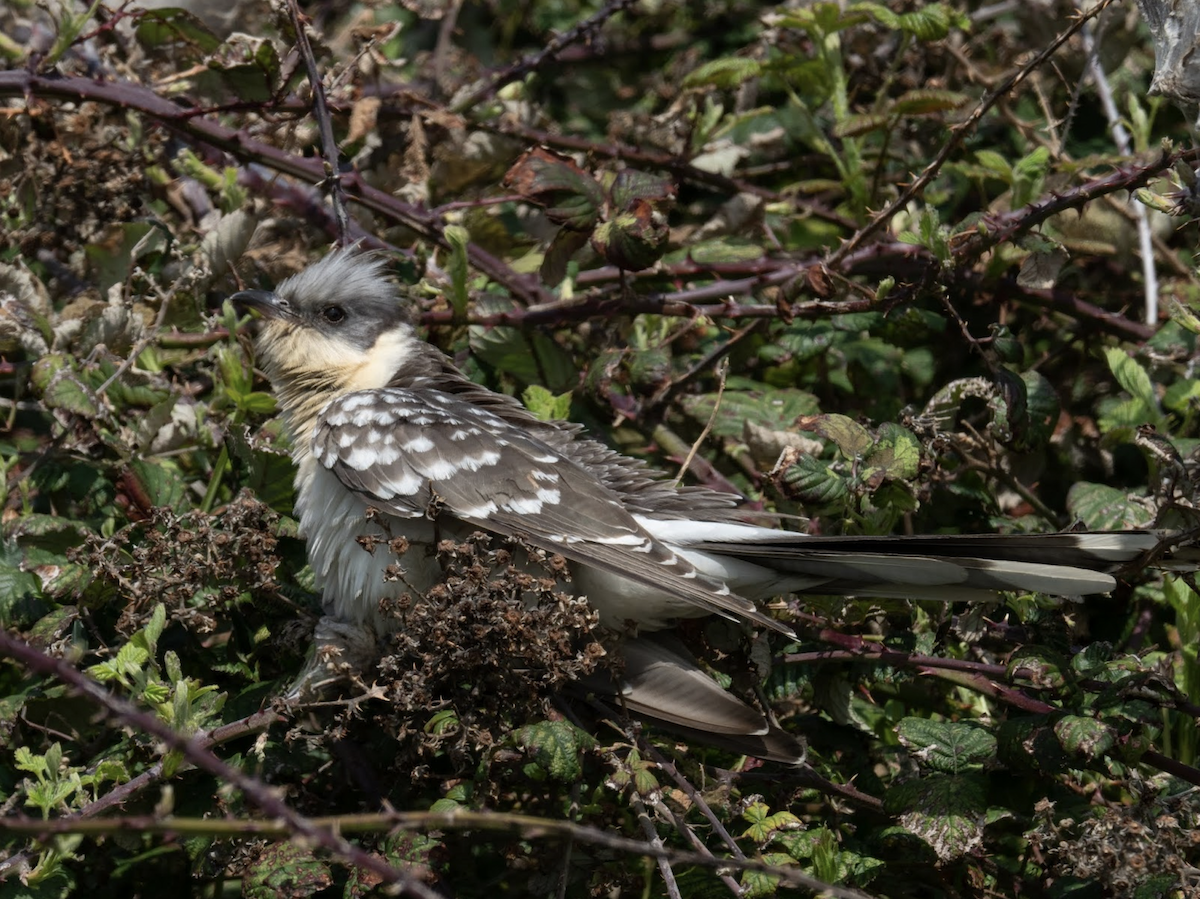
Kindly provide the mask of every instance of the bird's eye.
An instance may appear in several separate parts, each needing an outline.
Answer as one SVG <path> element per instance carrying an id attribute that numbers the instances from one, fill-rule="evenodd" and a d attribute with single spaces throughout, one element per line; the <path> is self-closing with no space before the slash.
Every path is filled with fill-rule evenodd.
<path id="1" fill-rule="evenodd" d="M 321 313 L 325 320 L 332 324 L 340 324 L 346 317 L 346 313 L 342 306 L 335 305 L 331 305 L 324 308 Z"/>

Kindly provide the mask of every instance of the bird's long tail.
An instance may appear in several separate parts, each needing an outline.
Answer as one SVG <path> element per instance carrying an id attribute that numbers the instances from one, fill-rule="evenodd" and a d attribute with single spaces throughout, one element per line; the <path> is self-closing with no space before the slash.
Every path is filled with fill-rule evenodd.
<path id="1" fill-rule="evenodd" d="M 1108 592 L 1116 586 L 1112 572 L 1150 558 L 1157 567 L 1194 570 L 1200 562 L 1200 549 L 1188 546 L 1172 548 L 1170 535 L 1151 531 L 1136 531 L 1031 535 L 975 535 L 852 537 L 813 537 L 752 527 L 741 535 L 747 539 L 750 530 L 759 532 L 751 539 L 698 540 L 681 547 L 689 554 L 706 554 L 774 572 L 779 580 L 763 587 L 778 591 L 969 600 L 990 598 L 997 591 L 1033 591 L 1069 596 Z M 748 593 L 762 593 L 748 584 L 738 584 Z"/>

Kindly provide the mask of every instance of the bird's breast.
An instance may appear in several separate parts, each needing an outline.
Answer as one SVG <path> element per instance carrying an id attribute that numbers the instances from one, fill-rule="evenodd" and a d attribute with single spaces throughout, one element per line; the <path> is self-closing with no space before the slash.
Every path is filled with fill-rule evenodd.
<path id="1" fill-rule="evenodd" d="M 369 503 L 344 487 L 334 474 L 310 457 L 302 462 L 297 477 L 297 511 L 301 534 L 307 539 L 309 560 L 322 596 L 325 614 L 347 622 L 369 625 L 379 633 L 395 630 L 399 623 L 380 614 L 380 601 L 409 593 L 417 598 L 443 579 L 443 572 L 434 552 L 439 535 L 434 522 L 426 518 L 402 518 L 381 512 L 368 517 Z M 395 554 L 389 542 L 400 536 L 408 542 L 407 552 Z"/>

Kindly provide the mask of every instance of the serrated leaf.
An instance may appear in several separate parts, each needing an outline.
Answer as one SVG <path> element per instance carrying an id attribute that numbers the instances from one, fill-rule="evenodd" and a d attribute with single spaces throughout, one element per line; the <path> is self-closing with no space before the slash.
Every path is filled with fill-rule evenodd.
<path id="1" fill-rule="evenodd" d="M 556 394 L 566 392 L 577 386 L 579 375 L 571 355 L 545 333 L 506 326 L 471 325 L 467 332 L 472 352 L 486 363 L 526 384 L 541 383 Z M 475 308 L 482 314 L 494 314 L 513 310 L 516 304 L 508 298 L 487 296 L 478 298 Z"/>
<path id="2" fill-rule="evenodd" d="M 208 61 L 209 76 L 214 76 L 220 87 L 243 102 L 264 102 L 271 99 L 278 89 L 281 76 L 281 63 L 273 42 L 266 39 L 246 38 L 257 45 L 248 47 L 243 43 L 234 46 L 230 54 L 221 54 L 223 58 L 215 58 Z"/>
<path id="3" fill-rule="evenodd" d="M 514 733 L 516 743 L 526 749 L 541 766 L 556 780 L 572 783 L 578 781 L 583 772 L 580 756 L 582 752 L 596 745 L 595 739 L 566 720 L 538 722 L 521 728 Z"/>
<path id="4" fill-rule="evenodd" d="M 0 562 L 0 625 L 7 627 L 21 627 L 40 616 L 44 609 L 39 608 L 42 590 L 40 581 L 33 573 L 21 570 L 15 566 Z"/>
<path id="5" fill-rule="evenodd" d="M 859 136 L 887 128 L 893 120 L 893 116 L 883 113 L 862 113 L 850 115 L 835 125 L 832 131 L 833 135 L 838 138 L 843 138 Z"/>
<path id="6" fill-rule="evenodd" d="M 948 430 L 954 427 L 964 401 L 971 398 L 981 398 L 989 401 L 996 395 L 996 384 L 985 378 L 978 377 L 957 380 L 945 386 L 930 399 L 924 409 L 921 417 L 929 422 L 937 430 Z"/>
<path id="7" fill-rule="evenodd" d="M 570 392 L 556 395 L 540 385 L 531 385 L 522 393 L 522 401 L 526 408 L 540 420 L 546 421 L 553 420 L 566 420 L 569 416 L 572 396 Z"/>
<path id="8" fill-rule="evenodd" d="M 802 827 L 801 821 L 793 814 L 785 810 L 772 813 L 768 805 L 760 802 L 750 803 L 741 816 L 751 825 L 740 835 L 749 838 L 758 843 L 763 843 L 777 830 L 798 828 Z"/>
<path id="9" fill-rule="evenodd" d="M 815 412 L 819 406 L 816 397 L 808 392 L 794 388 L 766 389 L 760 390 L 726 390 L 720 398 L 719 407 L 717 393 L 689 395 L 680 398 L 680 405 L 689 417 L 701 424 L 713 421 L 713 433 L 722 437 L 742 439 L 747 421 L 774 429 L 786 427 L 803 415 Z"/>
<path id="10" fill-rule="evenodd" d="M 609 190 L 612 207 L 619 211 L 625 210 L 638 201 L 645 201 L 659 205 L 672 201 L 677 191 L 673 180 L 668 176 L 649 173 L 633 169 L 623 169 L 616 174 Z"/>
<path id="11" fill-rule="evenodd" d="M 890 106 L 892 112 L 909 115 L 921 115 L 957 109 L 967 103 L 969 98 L 961 93 L 947 90 L 926 88 L 907 91 Z"/>
<path id="12" fill-rule="evenodd" d="M 1194 334 L 1200 334 L 1200 318 L 1193 303 L 1184 303 L 1176 297 L 1170 297 L 1167 301 L 1167 310 L 1172 320 L 1188 331 Z"/>
<path id="13" fill-rule="evenodd" d="M 242 896 L 246 899 L 302 899 L 315 895 L 328 888 L 333 882 L 332 871 L 326 862 L 316 857 L 312 848 L 298 842 L 280 842 L 267 845 L 256 858 L 249 863 L 242 880 Z"/>
<path id="14" fill-rule="evenodd" d="M 1069 255 L 1063 248 L 1055 248 L 1047 251 L 1030 253 L 1022 262 L 1017 278 L 1018 285 L 1026 289 L 1039 290 L 1049 290 L 1054 286 L 1063 267 L 1069 260 Z"/>
<path id="15" fill-rule="evenodd" d="M 1039 147 L 1013 165 L 1012 173 L 1012 197 L 1011 204 L 1014 209 L 1024 207 L 1041 195 L 1044 180 L 1050 164 L 1049 150 L 1044 147 Z"/>
<path id="16" fill-rule="evenodd" d="M 732 237 L 723 237 L 704 241 L 691 246 L 687 249 L 687 257 L 698 265 L 732 265 L 756 260 L 765 257 L 765 251 L 759 243 Z"/>
<path id="17" fill-rule="evenodd" d="M 576 230 L 589 231 L 599 219 L 604 200 L 603 190 L 597 181 L 568 157 L 560 156 L 542 148 L 536 148 L 525 153 L 509 170 L 504 178 L 504 184 L 530 201 L 543 207 L 548 218 L 557 223 Z"/>
<path id="18" fill-rule="evenodd" d="M 950 861 L 973 851 L 981 845 L 986 808 L 986 794 L 981 775 L 933 775 L 895 785 L 888 793 L 885 806 L 891 812 L 901 812 L 898 818 L 904 827 L 922 838 L 942 861 Z"/>
<path id="19" fill-rule="evenodd" d="M 976 150 L 975 157 L 978 163 L 996 177 L 1010 184 L 1013 176 L 1013 167 L 1003 155 L 995 151 L 987 149 Z"/>
<path id="20" fill-rule="evenodd" d="M 906 480 L 916 476 L 920 468 L 921 446 L 915 435 L 907 429 L 895 423 L 885 422 L 877 430 L 874 444 L 866 455 L 865 460 L 869 465 L 878 467 L 887 479 Z"/>
<path id="21" fill-rule="evenodd" d="M 799 429 L 816 433 L 834 443 L 846 459 L 851 460 L 858 458 L 869 450 L 875 441 L 869 430 L 848 417 L 840 414 L 823 414 L 802 417 L 795 423 Z"/>
<path id="22" fill-rule="evenodd" d="M 30 382 L 40 394 L 47 408 L 64 410 L 90 419 L 98 417 L 100 410 L 99 401 L 90 387 L 85 384 L 81 376 L 74 369 L 71 359 L 63 354 L 50 354 L 37 361 L 30 372 Z"/>
<path id="23" fill-rule="evenodd" d="M 1050 382 L 1037 371 L 1031 369 L 1022 373 L 1021 378 L 1025 386 L 1027 426 L 1023 434 L 1019 449 L 1029 449 L 1045 446 L 1050 440 L 1058 423 L 1061 407 L 1058 396 Z"/>
<path id="24" fill-rule="evenodd" d="M 962 18 L 960 14 L 952 13 L 950 9 L 941 3 L 929 3 L 916 10 L 898 16 L 896 27 L 923 42 L 939 41 L 945 39 L 956 20 Z"/>
<path id="25" fill-rule="evenodd" d="M 727 57 L 706 62 L 695 69 L 684 78 L 682 87 L 687 88 L 709 86 L 720 88 L 732 88 L 751 78 L 761 75 L 762 66 L 757 60 L 743 57 Z"/>
<path id="26" fill-rule="evenodd" d="M 788 467 L 780 477 L 780 481 L 789 488 L 796 498 L 815 507 L 835 507 L 841 505 L 849 495 L 849 486 L 846 477 L 834 469 L 831 464 L 811 456 L 803 456 L 794 464 Z"/>
<path id="27" fill-rule="evenodd" d="M 294 504 L 294 466 L 287 451 L 275 449 L 261 441 L 251 442 L 248 427 L 229 427 L 225 442 L 232 458 L 236 460 L 243 469 L 241 484 L 274 510 L 286 514 L 290 513 Z"/>
<path id="28" fill-rule="evenodd" d="M 147 49 L 169 54 L 173 61 L 180 63 L 187 59 L 196 59 L 213 52 L 220 46 L 221 42 L 201 20 L 187 10 L 176 8 L 145 11 L 139 19 L 135 35 L 138 41 Z"/>
<path id="29" fill-rule="evenodd" d="M 1067 507 L 1072 516 L 1080 521 L 1090 530 L 1120 530 L 1146 526 L 1153 517 L 1143 506 L 1134 502 L 1127 492 L 1106 485 L 1079 481 L 1068 490 Z"/>
<path id="30" fill-rule="evenodd" d="M 133 479 L 152 506 L 167 508 L 178 513 L 186 512 L 189 507 L 187 500 L 185 485 L 178 471 L 164 462 L 159 462 L 147 459 L 136 459 L 129 462 L 128 477 Z"/>
<path id="31" fill-rule="evenodd" d="M 922 764 L 933 770 L 949 774 L 964 774 L 981 768 L 995 759 L 997 746 L 995 738 L 981 726 L 964 722 L 946 722 L 914 717 L 901 719 L 896 729 L 899 739 Z"/>
<path id="32" fill-rule="evenodd" d="M 666 216 L 647 201 L 638 200 L 630 204 L 627 210 L 610 221 L 599 224 L 592 233 L 591 245 L 607 262 L 627 271 L 639 271 L 650 267 L 658 261 L 665 249 L 669 231 Z"/>
<path id="33" fill-rule="evenodd" d="M 552 286 L 560 285 L 567 275 L 569 261 L 576 252 L 588 244 L 589 236 L 586 231 L 576 231 L 569 228 L 560 228 L 554 236 L 544 255 L 538 272 L 545 283 Z"/>
<path id="34" fill-rule="evenodd" d="M 451 288 L 449 296 L 455 316 L 460 319 L 465 316 L 468 303 L 467 282 L 469 273 L 467 248 L 470 240 L 470 235 L 466 228 L 458 225 L 447 225 L 443 230 L 443 234 L 451 249 L 448 267 L 451 283 Z"/>
<path id="35" fill-rule="evenodd" d="M 1149 410 L 1158 411 L 1158 399 L 1152 382 L 1144 368 L 1124 351 L 1114 347 L 1109 347 L 1104 350 L 1107 363 L 1114 376 L 1123 389 L 1146 405 Z"/>
<path id="36" fill-rule="evenodd" d="M 1094 718 L 1066 715 L 1054 723 L 1054 732 L 1065 750 L 1071 754 L 1093 760 L 1102 757 L 1115 745 L 1116 735 L 1110 726 Z"/>
<path id="37" fill-rule="evenodd" d="M 1010 655 L 1007 668 L 1009 678 L 1014 681 L 1031 685 L 1040 689 L 1063 690 L 1067 685 L 1070 668 L 1069 661 L 1060 654 L 1046 647 L 1033 645 L 1027 645 L 1019 648 Z"/>

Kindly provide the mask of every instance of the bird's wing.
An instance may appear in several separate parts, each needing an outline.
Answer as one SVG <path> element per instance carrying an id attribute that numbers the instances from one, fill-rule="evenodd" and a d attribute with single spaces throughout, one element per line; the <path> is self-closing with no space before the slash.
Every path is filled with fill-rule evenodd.
<path id="1" fill-rule="evenodd" d="M 785 731 L 770 721 L 760 712 L 729 693 L 699 667 L 682 645 L 660 634 L 622 640 L 615 650 L 624 663 L 615 681 L 598 673 L 585 680 L 585 686 L 597 695 L 614 694 L 630 712 L 663 723 L 669 729 L 735 752 L 796 765 L 805 761 L 805 743 L 802 737 Z"/>
<path id="2" fill-rule="evenodd" d="M 526 433 L 491 412 L 434 389 L 384 388 L 347 393 L 333 400 L 320 413 L 312 438 L 313 457 L 345 485 L 375 506 L 398 517 L 413 518 L 448 514 L 484 531 L 518 539 L 581 564 L 593 566 L 666 593 L 723 616 L 744 619 L 790 634 L 788 627 L 760 613 L 751 601 L 732 593 L 725 584 L 700 574 L 689 562 L 649 535 L 609 487 L 545 442 Z"/>

